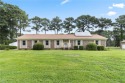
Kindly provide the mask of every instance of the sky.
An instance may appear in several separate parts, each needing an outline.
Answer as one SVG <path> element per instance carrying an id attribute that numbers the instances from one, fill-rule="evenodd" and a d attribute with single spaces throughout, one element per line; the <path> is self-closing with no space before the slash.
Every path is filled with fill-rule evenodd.
<path id="1" fill-rule="evenodd" d="M 62 19 L 64 20 L 64 19 L 68 17 L 72 17 L 76 18 L 81 15 L 88 15 L 88 14 L 92 16 L 99 17 L 97 18 L 103 17 L 112 19 L 114 22 L 115 20 L 118 16 L 123 15 L 125 14 L 125 0 L 1 0 L 4 2 L 19 6 L 22 10 L 26 11 L 26 12 L 29 16 L 29 18 L 31 18 L 35 16 L 38 16 L 42 18 L 47 18 L 51 20 L 53 18 L 57 16 L 58 16 Z"/>

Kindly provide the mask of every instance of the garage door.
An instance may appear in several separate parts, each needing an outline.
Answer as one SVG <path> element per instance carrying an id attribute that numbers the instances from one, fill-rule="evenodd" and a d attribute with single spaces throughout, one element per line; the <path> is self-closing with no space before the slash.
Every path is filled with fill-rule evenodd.
<path id="1" fill-rule="evenodd" d="M 122 44 L 122 49 L 125 49 L 125 44 Z"/>

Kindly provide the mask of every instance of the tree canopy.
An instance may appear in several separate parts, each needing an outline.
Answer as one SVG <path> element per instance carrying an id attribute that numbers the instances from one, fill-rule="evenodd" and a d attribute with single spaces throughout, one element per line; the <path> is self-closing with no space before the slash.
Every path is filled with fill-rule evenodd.
<path id="1" fill-rule="evenodd" d="M 83 33 L 86 29 L 88 31 L 92 30 L 97 27 L 97 25 L 98 21 L 96 17 L 88 15 L 82 15 L 78 17 L 75 21 L 76 25 L 78 29 L 82 29 Z"/>
<path id="2" fill-rule="evenodd" d="M 37 35 L 40 30 L 42 26 L 41 21 L 42 23 L 42 19 L 40 17 L 36 16 L 31 19 L 30 20 L 32 24 L 33 24 L 32 29 L 36 31 L 36 33 Z"/>
<path id="3" fill-rule="evenodd" d="M 15 35 L 19 29 L 22 29 L 22 27 L 19 23 L 25 16 L 26 19 L 22 20 L 26 22 L 26 20 L 28 20 L 28 18 L 25 12 L 25 11 L 22 10 L 17 6 L 5 3 L 1 1 L 0 2 L 0 39 L 1 37 L 0 43 L 3 44 L 8 44 L 9 42 L 7 41 L 12 40 L 14 40 L 14 37 L 17 35 Z"/>
<path id="4" fill-rule="evenodd" d="M 123 34 L 125 30 L 125 15 L 123 15 L 119 16 L 116 20 L 116 24 L 115 22 L 116 25 L 114 26 L 117 26 L 120 30 L 120 39 L 122 42 L 123 38 Z"/>
<path id="5" fill-rule="evenodd" d="M 67 19 L 66 17 L 63 23 L 63 28 L 66 30 L 63 32 L 68 32 L 70 35 L 70 33 L 75 27 L 74 21 L 75 23 L 75 21 L 73 17 L 68 17 Z"/>
<path id="6" fill-rule="evenodd" d="M 57 33 L 58 35 L 58 33 L 62 28 L 62 20 L 57 16 L 51 20 L 50 25 L 50 30 L 54 30 L 56 35 Z"/>
<path id="7" fill-rule="evenodd" d="M 48 32 L 50 23 L 49 19 L 45 18 L 42 18 L 41 25 L 42 23 L 42 31 L 45 31 L 45 35 L 47 30 Z"/>

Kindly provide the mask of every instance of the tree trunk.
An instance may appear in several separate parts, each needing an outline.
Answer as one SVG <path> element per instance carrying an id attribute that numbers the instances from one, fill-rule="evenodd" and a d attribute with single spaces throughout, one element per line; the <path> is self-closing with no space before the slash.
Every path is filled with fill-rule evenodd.
<path id="1" fill-rule="evenodd" d="M 85 30 L 83 27 L 82 29 L 83 33 Z"/>
<path id="2" fill-rule="evenodd" d="M 18 30 L 16 28 L 16 39 L 18 36 Z"/>
<path id="3" fill-rule="evenodd" d="M 69 32 L 68 34 L 70 34 L 70 29 Z"/>
<path id="4" fill-rule="evenodd" d="M 14 33 L 12 29 L 12 27 L 14 26 L 10 25 L 10 37 L 11 41 L 13 38 L 13 33 Z"/>
<path id="5" fill-rule="evenodd" d="M 58 31 L 57 29 L 57 33 L 58 35 Z"/>
<path id="6" fill-rule="evenodd" d="M 36 29 L 36 33 L 37 35 L 37 31 Z"/>
<path id="7" fill-rule="evenodd" d="M 121 36 L 120 40 L 123 41 L 123 28 L 121 24 L 120 26 Z"/>
<path id="8" fill-rule="evenodd" d="M 20 29 L 20 37 L 21 35 L 21 27 Z"/>
<path id="9" fill-rule="evenodd" d="M 45 29 L 45 33 L 46 35 L 46 31 Z"/>
<path id="10" fill-rule="evenodd" d="M 56 35 L 56 31 L 55 29 L 55 33 Z"/>

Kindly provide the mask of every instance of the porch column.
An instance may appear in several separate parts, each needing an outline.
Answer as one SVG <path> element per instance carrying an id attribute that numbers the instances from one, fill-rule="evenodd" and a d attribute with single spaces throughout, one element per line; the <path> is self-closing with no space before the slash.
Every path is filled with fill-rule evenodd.
<path id="1" fill-rule="evenodd" d="M 70 41 L 69 39 L 68 48 L 69 50 L 71 46 L 70 44 Z"/>
<path id="2" fill-rule="evenodd" d="M 73 40 L 73 46 L 75 46 L 75 40 Z"/>
<path id="3" fill-rule="evenodd" d="M 64 48 L 63 41 L 62 39 L 61 42 L 61 48 Z"/>

